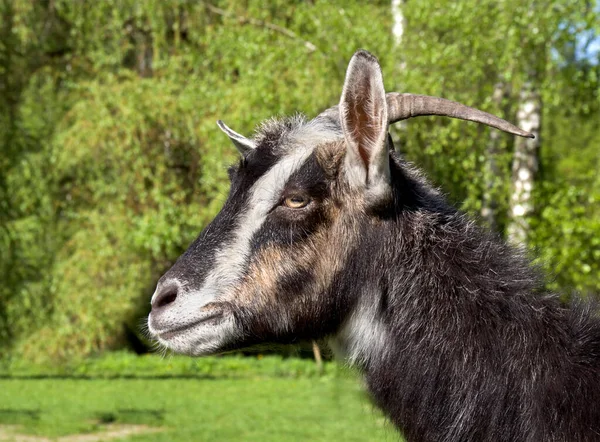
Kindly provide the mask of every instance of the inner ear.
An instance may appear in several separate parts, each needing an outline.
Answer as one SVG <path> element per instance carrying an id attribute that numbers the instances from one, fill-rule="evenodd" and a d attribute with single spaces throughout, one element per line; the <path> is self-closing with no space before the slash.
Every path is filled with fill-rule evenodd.
<path id="1" fill-rule="evenodd" d="M 358 151 L 360 157 L 367 168 L 369 164 L 371 155 L 375 143 L 379 140 L 379 136 L 384 129 L 380 118 L 381 110 L 378 102 L 377 97 L 372 97 L 374 91 L 370 82 L 371 78 L 361 78 L 361 83 L 355 84 L 351 94 L 347 94 L 344 98 L 346 99 L 346 117 L 344 121 L 350 137 Z"/>
<path id="2" fill-rule="evenodd" d="M 360 167 L 364 170 L 362 176 L 368 186 L 373 180 L 376 185 L 389 177 L 388 150 L 386 140 L 388 127 L 387 106 L 381 69 L 376 58 L 365 51 L 358 51 L 351 60 L 347 72 L 339 108 L 341 125 L 347 145 L 350 168 Z"/>

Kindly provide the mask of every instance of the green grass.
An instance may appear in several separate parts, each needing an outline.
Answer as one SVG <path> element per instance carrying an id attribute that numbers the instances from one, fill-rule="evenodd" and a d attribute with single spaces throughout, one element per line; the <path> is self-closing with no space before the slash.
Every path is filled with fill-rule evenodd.
<path id="1" fill-rule="evenodd" d="M 162 427 L 162 432 L 132 436 L 121 440 L 154 441 L 399 441 L 398 434 L 370 402 L 362 390 L 360 383 L 351 373 L 345 375 L 317 377 L 260 377 L 235 379 L 153 378 L 124 379 L 14 378 L 0 379 L 0 424 L 20 424 L 19 432 L 54 437 L 77 433 L 101 431 L 104 423 L 131 423 Z"/>
<path id="2" fill-rule="evenodd" d="M 60 363 L 49 361 L 40 361 L 36 363 L 15 358 L 0 359 L 0 378 L 42 378 L 50 376 L 57 376 L 84 379 L 143 378 L 173 378 L 236 379 L 260 377 L 281 378 L 341 377 L 346 377 L 350 374 L 347 369 L 334 362 L 325 361 L 322 374 L 312 360 L 274 355 L 246 357 L 240 355 L 214 356 L 195 358 L 173 355 L 163 357 L 152 353 L 140 356 L 127 352 L 121 351 L 108 353 L 80 360 L 70 360 Z"/>

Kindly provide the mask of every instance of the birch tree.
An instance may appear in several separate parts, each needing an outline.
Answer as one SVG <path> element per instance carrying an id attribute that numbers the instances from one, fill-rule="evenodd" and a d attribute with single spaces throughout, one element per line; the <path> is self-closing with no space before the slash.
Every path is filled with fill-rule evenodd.
<path id="1" fill-rule="evenodd" d="M 544 255 L 539 263 L 551 273 L 551 288 L 558 291 L 561 286 L 576 287 L 580 290 L 600 292 L 600 279 L 592 277 L 600 271 L 600 234 L 598 230 L 598 166 L 600 159 L 600 115 L 599 104 L 600 54 L 589 50 L 599 42 L 598 3 L 581 0 L 566 2 L 551 0 L 521 2 L 514 0 L 494 2 L 440 0 L 434 4 L 429 2 L 407 2 L 402 9 L 408 19 L 402 41 L 402 51 L 410 66 L 401 75 L 407 91 L 441 96 L 474 105 L 514 122 L 538 135 L 534 140 L 520 140 L 455 121 L 410 121 L 401 150 L 408 158 L 421 166 L 465 210 L 478 213 L 502 235 L 517 243 L 530 246 Z"/>
<path id="2" fill-rule="evenodd" d="M 402 44 L 402 40 L 404 33 L 406 25 L 403 9 L 405 0 L 391 0 L 391 12 L 393 20 L 392 33 L 395 47 L 400 48 Z"/>
<path id="3" fill-rule="evenodd" d="M 403 72 L 407 67 L 406 61 L 403 55 L 403 50 L 402 46 L 404 33 L 406 28 L 406 21 L 403 9 L 407 0 L 391 0 L 391 14 L 393 21 L 392 32 L 394 47 L 393 55 L 396 58 L 395 63 L 396 68 L 399 73 Z M 390 127 L 390 132 L 394 139 L 400 139 L 401 141 L 405 138 L 402 133 L 406 131 L 406 121 L 402 121 Z M 399 81 L 403 74 L 398 75 L 394 75 L 394 85 L 393 89 L 400 92 L 404 90 L 403 84 Z"/>
<path id="4" fill-rule="evenodd" d="M 531 80 L 523 86 L 520 94 L 519 107 L 517 114 L 517 125 L 527 131 L 535 135 L 534 139 L 526 138 L 516 139 L 513 156 L 512 167 L 512 192 L 510 198 L 510 223 L 507 229 L 508 238 L 515 244 L 526 244 L 530 227 L 529 221 L 534 209 L 533 192 L 539 167 L 539 154 L 541 143 L 540 135 L 541 131 L 542 108 L 539 94 L 535 89 Z"/>

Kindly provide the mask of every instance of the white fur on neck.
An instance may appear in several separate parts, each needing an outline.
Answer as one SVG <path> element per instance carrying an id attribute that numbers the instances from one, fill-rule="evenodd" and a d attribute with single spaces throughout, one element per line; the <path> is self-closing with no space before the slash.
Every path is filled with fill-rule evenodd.
<path id="1" fill-rule="evenodd" d="M 378 297 L 362 296 L 354 310 L 343 324 L 337 334 L 330 339 L 330 345 L 337 357 L 346 361 L 351 365 L 355 365 L 361 367 L 367 365 L 374 356 L 380 355 L 386 352 L 386 343 L 388 339 L 388 333 L 379 316 L 378 301 Z"/>

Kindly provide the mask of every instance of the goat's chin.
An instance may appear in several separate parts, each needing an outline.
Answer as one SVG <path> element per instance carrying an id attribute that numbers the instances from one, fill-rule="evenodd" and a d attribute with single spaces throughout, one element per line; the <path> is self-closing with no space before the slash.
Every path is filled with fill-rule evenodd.
<path id="1" fill-rule="evenodd" d="M 160 330 L 154 330 L 150 324 L 149 328 L 150 334 L 160 345 L 176 353 L 184 354 L 194 356 L 201 356 L 215 354 L 223 352 L 228 346 L 231 341 L 238 335 L 233 318 L 232 316 L 191 324 L 188 326 L 175 326 L 168 329 Z"/>

